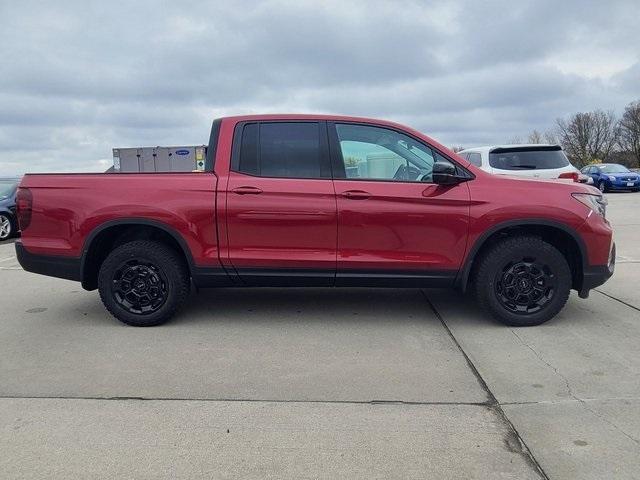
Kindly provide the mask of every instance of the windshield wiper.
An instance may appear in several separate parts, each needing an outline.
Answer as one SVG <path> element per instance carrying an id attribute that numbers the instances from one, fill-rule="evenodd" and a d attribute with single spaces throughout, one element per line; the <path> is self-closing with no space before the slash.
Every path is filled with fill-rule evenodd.
<path id="1" fill-rule="evenodd" d="M 511 168 L 518 169 L 536 169 L 538 168 L 534 165 L 512 165 Z"/>

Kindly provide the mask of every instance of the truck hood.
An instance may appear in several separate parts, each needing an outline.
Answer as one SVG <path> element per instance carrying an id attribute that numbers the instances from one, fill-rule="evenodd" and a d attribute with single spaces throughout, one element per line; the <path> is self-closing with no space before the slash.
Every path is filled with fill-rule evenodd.
<path id="1" fill-rule="evenodd" d="M 495 177 L 507 182 L 520 184 L 517 186 L 525 191 L 528 188 L 538 189 L 543 188 L 555 188 L 567 190 L 571 193 L 587 193 L 601 195 L 601 192 L 594 186 L 583 183 L 576 182 L 571 179 L 554 179 L 530 177 L 524 177 L 503 175 L 495 176 Z"/>

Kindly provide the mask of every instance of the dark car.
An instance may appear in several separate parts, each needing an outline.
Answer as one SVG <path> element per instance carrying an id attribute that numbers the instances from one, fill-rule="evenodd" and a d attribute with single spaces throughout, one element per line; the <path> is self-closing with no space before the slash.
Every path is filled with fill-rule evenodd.
<path id="1" fill-rule="evenodd" d="M 623 190 L 640 191 L 640 174 L 631 171 L 625 166 L 618 164 L 598 164 L 583 167 L 580 172 L 593 178 L 594 184 L 603 192 L 617 190 Z"/>
<path id="2" fill-rule="evenodd" d="M 16 178 L 0 178 L 0 241 L 3 241 L 14 236 L 18 229 L 16 218 L 16 191 L 20 179 Z"/>

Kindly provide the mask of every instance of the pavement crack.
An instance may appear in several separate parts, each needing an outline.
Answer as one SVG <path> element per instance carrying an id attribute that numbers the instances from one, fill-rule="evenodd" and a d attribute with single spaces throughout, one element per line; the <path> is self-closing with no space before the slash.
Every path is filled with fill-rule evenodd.
<path id="1" fill-rule="evenodd" d="M 400 400 L 381 400 L 377 399 L 369 400 L 333 400 L 311 399 L 281 399 L 247 398 L 214 398 L 158 397 L 130 396 L 66 396 L 44 395 L 0 395 L 0 400 L 80 400 L 103 401 L 176 402 L 199 402 L 222 403 L 226 402 L 243 403 L 306 404 L 329 404 L 352 405 L 411 406 L 476 406 L 483 407 L 492 406 L 488 402 L 422 401 Z"/>
<path id="2" fill-rule="evenodd" d="M 507 449 L 513 453 L 520 455 L 528 462 L 532 469 L 536 471 L 541 478 L 548 480 L 550 479 L 523 439 L 507 415 L 488 385 L 447 324 L 442 316 L 428 297 L 424 290 L 420 290 L 426 302 L 432 311 L 461 353 L 467 364 L 479 383 L 486 393 L 490 400 L 487 405 L 489 409 L 493 410 L 507 428 L 508 431 L 505 437 L 504 442 Z"/>
<path id="3" fill-rule="evenodd" d="M 600 294 L 618 302 L 637 311 L 640 311 L 640 307 L 638 307 L 625 301 L 624 301 L 604 292 L 596 288 L 597 289 L 593 289 Z"/>
<path id="4" fill-rule="evenodd" d="M 560 370 L 546 360 L 529 344 L 520 337 L 515 330 L 511 329 L 512 333 L 517 337 L 521 344 L 531 350 L 538 359 L 541 362 L 551 369 L 558 376 L 564 381 L 568 395 L 580 404 L 583 408 L 602 421 L 616 430 L 635 443 L 640 445 L 640 441 L 626 432 L 621 428 L 588 406 L 586 401 L 574 394 L 569 381 L 567 377 L 559 371 Z"/>
<path id="5" fill-rule="evenodd" d="M 559 371 L 559 369 L 550 363 L 535 349 L 520 336 L 514 329 L 510 329 L 514 336 L 518 339 L 520 343 L 531 351 L 535 355 L 538 360 L 549 368 L 558 376 L 564 381 L 565 387 L 568 395 L 575 400 L 582 402 L 584 401 L 575 395 L 572 390 L 570 383 L 567 377 Z"/>
<path id="6" fill-rule="evenodd" d="M 584 400 L 579 400 L 580 404 L 589 412 L 594 415 L 594 416 L 608 425 L 636 444 L 640 446 L 640 440 L 634 437 L 628 433 L 616 424 L 612 422 L 596 411 L 590 408 Z"/>

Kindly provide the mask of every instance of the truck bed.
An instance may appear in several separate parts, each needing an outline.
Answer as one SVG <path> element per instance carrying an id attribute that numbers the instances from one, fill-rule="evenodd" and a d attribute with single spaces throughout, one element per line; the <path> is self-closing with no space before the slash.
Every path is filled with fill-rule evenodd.
<path id="1" fill-rule="evenodd" d="M 195 263 L 206 266 L 218 264 L 218 245 L 215 224 L 215 195 L 217 179 L 213 173 L 135 173 L 131 174 L 113 173 L 86 174 L 82 173 L 60 174 L 26 174 L 20 188 L 29 188 L 33 197 L 32 217 L 28 235 L 21 240 L 23 246 L 29 253 L 81 258 L 88 235 L 98 226 L 108 226 L 110 221 L 128 219 L 164 224 L 178 232 L 184 239 Z"/>

